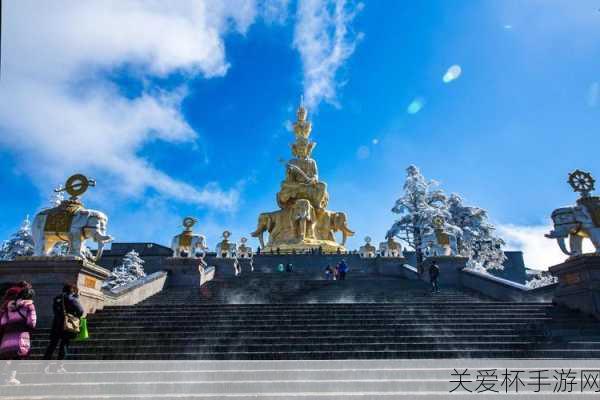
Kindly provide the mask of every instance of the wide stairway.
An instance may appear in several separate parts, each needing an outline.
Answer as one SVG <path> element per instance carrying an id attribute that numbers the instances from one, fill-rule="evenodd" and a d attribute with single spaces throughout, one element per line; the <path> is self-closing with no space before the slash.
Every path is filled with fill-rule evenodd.
<path id="1" fill-rule="evenodd" d="M 222 282 L 213 282 L 199 290 L 171 288 L 135 306 L 106 308 L 89 319 L 91 337 L 88 341 L 74 344 L 71 348 L 71 359 L 144 360 L 149 359 L 233 360 L 421 359 L 442 358 L 600 358 L 600 323 L 584 316 L 559 310 L 549 303 L 525 303 L 493 301 L 454 289 L 445 289 L 432 295 L 424 282 L 365 276 L 350 277 L 347 281 L 306 280 L 294 274 L 255 274 Z M 34 357 L 40 357 L 47 342 L 48 331 L 40 330 L 34 335 Z"/>

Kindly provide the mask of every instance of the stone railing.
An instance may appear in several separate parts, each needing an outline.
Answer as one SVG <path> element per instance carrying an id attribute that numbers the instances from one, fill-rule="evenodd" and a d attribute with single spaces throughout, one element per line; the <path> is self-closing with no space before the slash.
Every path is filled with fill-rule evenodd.
<path id="1" fill-rule="evenodd" d="M 167 277 L 168 273 L 164 271 L 159 271 L 123 286 L 117 288 L 113 290 L 104 289 L 103 292 L 105 297 L 104 306 L 127 306 L 134 305 L 163 290 Z"/>
<path id="2" fill-rule="evenodd" d="M 557 284 L 550 285 L 538 288 L 532 289 L 524 285 L 488 274 L 467 269 L 463 269 L 460 274 L 460 285 L 465 288 L 479 292 L 485 295 L 498 300 L 517 301 L 534 301 L 547 302 L 551 301 Z"/>

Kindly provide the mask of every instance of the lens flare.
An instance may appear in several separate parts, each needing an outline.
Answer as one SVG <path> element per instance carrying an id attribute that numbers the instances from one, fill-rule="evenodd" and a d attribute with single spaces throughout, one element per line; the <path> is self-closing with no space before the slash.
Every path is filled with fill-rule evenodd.
<path id="1" fill-rule="evenodd" d="M 407 112 L 410 114 L 415 114 L 419 112 L 424 106 L 425 105 L 425 101 L 423 98 L 419 97 L 417 98 L 416 98 L 411 102 L 407 108 Z"/>
<path id="2" fill-rule="evenodd" d="M 366 146 L 360 146 L 357 151 L 357 158 L 361 160 L 366 159 L 370 156 L 370 151 L 368 147 Z"/>
<path id="3" fill-rule="evenodd" d="M 446 83 L 450 83 L 450 82 L 459 78 L 462 72 L 462 68 L 458 65 L 452 65 L 447 71 L 444 75 L 443 78 L 443 82 Z"/>

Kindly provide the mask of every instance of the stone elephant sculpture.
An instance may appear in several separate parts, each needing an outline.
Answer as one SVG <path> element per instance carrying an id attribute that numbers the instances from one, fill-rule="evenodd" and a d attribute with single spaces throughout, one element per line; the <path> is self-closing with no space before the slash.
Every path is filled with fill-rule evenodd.
<path id="1" fill-rule="evenodd" d="M 317 220 L 315 210 L 308 199 L 297 199 L 291 207 L 290 218 L 290 222 L 294 231 L 295 237 L 301 241 L 303 241 L 307 238 L 315 239 L 315 228 Z"/>
<path id="2" fill-rule="evenodd" d="M 348 237 L 354 236 L 355 232 L 349 229 L 347 222 L 347 217 L 345 213 L 341 212 L 334 212 L 333 215 L 331 228 L 335 232 L 341 231 L 343 239 L 341 245 L 345 246 Z"/>
<path id="3" fill-rule="evenodd" d="M 580 199 L 577 205 L 555 209 L 551 215 L 554 225 L 553 229 L 545 235 L 547 238 L 556 239 L 559 246 L 562 251 L 571 258 L 576 257 L 582 254 L 582 243 L 584 238 L 589 238 L 594 246 L 596 255 L 600 255 L 600 198 L 596 197 L 591 197 L 586 199 Z M 565 240 L 568 236 L 570 250 L 566 248 Z M 583 204 L 583 201 L 589 202 L 590 204 Z"/>
<path id="4" fill-rule="evenodd" d="M 355 232 L 349 229 L 346 214 L 342 212 L 335 212 L 324 210 L 320 210 L 318 213 L 318 230 L 317 234 L 318 238 L 324 240 L 335 241 L 334 232 L 342 232 L 343 236 L 341 246 L 345 246 L 348 237 L 354 236 Z"/>
<path id="5" fill-rule="evenodd" d="M 237 247 L 236 243 L 226 241 L 222 241 L 217 245 L 216 250 L 216 254 L 217 258 L 236 258 L 237 254 Z"/>
<path id="6" fill-rule="evenodd" d="M 402 247 L 400 243 L 396 242 L 391 238 L 384 242 L 380 243 L 379 248 L 379 252 L 382 257 L 401 257 L 402 253 Z"/>
<path id="7" fill-rule="evenodd" d="M 268 233 L 270 237 L 274 234 L 276 230 L 281 229 L 281 221 L 282 211 L 276 211 L 274 212 L 269 212 L 261 213 L 258 218 L 258 225 L 256 230 L 250 234 L 252 235 L 250 236 L 258 238 L 260 245 L 261 249 L 265 248 L 264 236 L 264 232 Z"/>
<path id="8" fill-rule="evenodd" d="M 359 254 L 361 258 L 372 258 L 376 256 L 376 250 L 375 246 L 369 244 L 365 244 L 359 248 Z"/>
<path id="9" fill-rule="evenodd" d="M 458 253 L 457 235 L 450 230 L 436 229 L 431 229 L 423 234 L 421 241 L 421 249 L 426 256 L 448 256 L 457 255 Z"/>
<path id="10" fill-rule="evenodd" d="M 64 242 L 68 243 L 67 255 L 85 258 L 88 251 L 85 245 L 86 240 L 90 239 L 98 243 L 96 257 L 93 261 L 97 262 L 101 258 L 105 244 L 114 239 L 106 232 L 108 221 L 108 217 L 100 211 L 85 208 L 79 203 L 71 203 L 67 200 L 56 207 L 43 210 L 36 215 L 32 224 L 32 236 L 34 244 L 34 256 L 48 256 L 53 248 L 57 243 Z"/>
<path id="11" fill-rule="evenodd" d="M 199 253 L 202 254 L 208 249 L 205 236 L 198 234 L 184 232 L 173 237 L 171 248 L 173 251 L 173 258 L 181 258 L 182 251 L 186 253 L 185 258 L 198 258 Z"/>

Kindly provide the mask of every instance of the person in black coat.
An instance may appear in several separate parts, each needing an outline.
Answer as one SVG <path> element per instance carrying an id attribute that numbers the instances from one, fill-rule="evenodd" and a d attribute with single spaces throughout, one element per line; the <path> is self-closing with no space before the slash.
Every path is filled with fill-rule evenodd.
<path id="1" fill-rule="evenodd" d="M 439 292 L 439 286 L 438 281 L 440 270 L 436 263 L 434 261 L 430 266 L 429 270 L 430 280 L 432 289 L 432 293 L 437 292 Z"/>
<path id="2" fill-rule="evenodd" d="M 58 359 L 62 360 L 66 358 L 69 344 L 71 340 L 75 338 L 76 334 L 64 331 L 64 316 L 65 312 L 80 318 L 84 315 L 84 310 L 79 300 L 78 289 L 75 285 L 67 284 L 63 288 L 62 293 L 54 298 L 53 305 L 54 318 L 50 336 L 50 342 L 45 353 L 44 359 L 48 360 L 52 358 L 54 352 L 58 344 L 59 347 Z"/>

